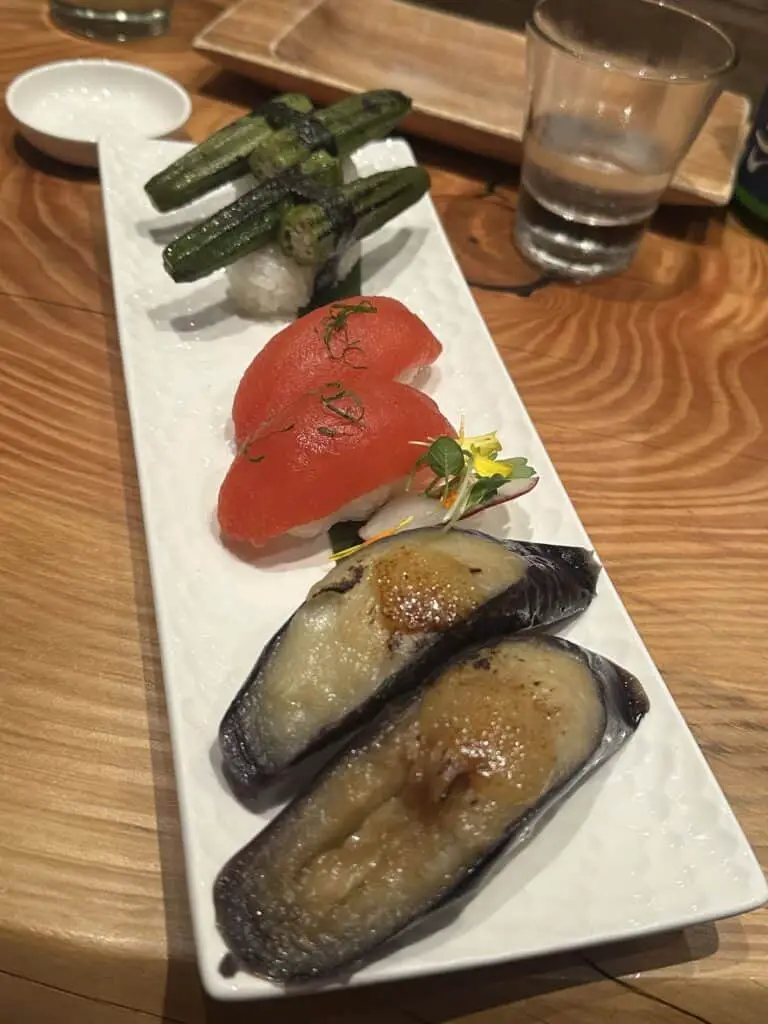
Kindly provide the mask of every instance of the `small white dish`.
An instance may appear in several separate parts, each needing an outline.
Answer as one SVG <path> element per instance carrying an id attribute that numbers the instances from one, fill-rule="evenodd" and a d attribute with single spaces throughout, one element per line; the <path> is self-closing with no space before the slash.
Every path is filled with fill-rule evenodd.
<path id="1" fill-rule="evenodd" d="M 180 128 L 187 120 L 192 109 L 188 93 L 174 80 L 149 68 L 125 62 L 103 59 L 80 59 L 52 63 L 32 68 L 13 80 L 6 91 L 6 104 L 22 135 L 34 146 L 48 155 L 67 163 L 93 167 L 98 165 L 97 145 L 100 138 L 113 129 L 152 139 L 165 137 Z"/>

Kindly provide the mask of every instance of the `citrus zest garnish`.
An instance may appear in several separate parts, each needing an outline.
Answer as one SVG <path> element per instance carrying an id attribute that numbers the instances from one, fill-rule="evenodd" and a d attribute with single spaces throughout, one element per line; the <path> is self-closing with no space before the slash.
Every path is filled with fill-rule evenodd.
<path id="1" fill-rule="evenodd" d="M 413 521 L 413 516 L 409 516 L 401 521 L 397 526 L 381 532 L 357 545 L 352 546 L 330 555 L 331 561 L 337 561 L 357 552 L 367 546 L 371 544 L 396 534 L 402 530 Z"/>

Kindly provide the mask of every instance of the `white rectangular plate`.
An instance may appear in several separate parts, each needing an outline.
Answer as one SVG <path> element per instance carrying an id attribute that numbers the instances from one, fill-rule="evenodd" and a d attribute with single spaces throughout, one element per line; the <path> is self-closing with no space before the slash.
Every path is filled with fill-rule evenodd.
<path id="1" fill-rule="evenodd" d="M 223 999 L 266 997 L 282 991 L 268 982 L 244 975 L 225 980 L 217 970 L 225 948 L 216 930 L 211 894 L 214 877 L 226 860 L 260 830 L 274 811 L 256 815 L 239 806 L 219 778 L 215 745 L 219 720 L 266 641 L 328 568 L 326 541 L 305 544 L 293 558 L 274 556 L 257 566 L 236 560 L 218 541 L 213 520 L 217 491 L 231 458 L 228 421 L 233 393 L 243 370 L 278 326 L 241 319 L 228 303 L 223 274 L 195 285 L 174 285 L 161 270 L 159 238 L 171 228 L 220 206 L 226 191 L 172 216 L 159 217 L 141 190 L 144 181 L 182 152 L 178 143 L 110 140 L 101 145 L 101 168 L 118 322 L 142 496 L 164 670 L 196 942 L 203 981 L 210 994 Z M 607 576 L 603 573 L 593 606 L 566 630 L 573 639 L 617 661 L 638 676 L 650 697 L 652 710 L 629 745 L 571 798 L 536 839 L 498 872 L 459 916 L 444 928 L 398 945 L 353 977 L 356 984 L 470 967 L 611 941 L 741 913 L 767 900 L 766 884 L 751 849 Z M 453 256 L 431 201 L 426 197 L 364 244 L 364 292 L 399 298 L 428 323 L 445 347 L 429 388 L 453 423 L 463 413 L 472 434 L 498 428 L 506 452 L 527 456 L 542 477 L 538 488 L 485 528 L 501 527 L 509 536 L 565 544 L 590 543 L 500 359 Z M 414 160 L 404 141 L 370 144 L 356 159 L 362 174 L 408 164 Z"/>

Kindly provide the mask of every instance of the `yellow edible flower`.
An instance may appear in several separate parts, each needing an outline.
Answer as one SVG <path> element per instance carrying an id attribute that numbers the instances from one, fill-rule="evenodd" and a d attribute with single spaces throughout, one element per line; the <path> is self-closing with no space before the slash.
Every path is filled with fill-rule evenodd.
<path id="1" fill-rule="evenodd" d="M 493 457 L 503 450 L 496 431 L 480 435 L 465 437 L 464 432 L 464 425 L 462 420 L 457 441 L 462 450 L 469 454 L 472 460 L 473 470 L 478 477 L 490 477 L 498 475 L 508 478 L 513 474 L 511 468 L 503 463 L 496 462 Z"/>
<path id="2" fill-rule="evenodd" d="M 506 464 L 497 462 L 485 455 L 472 452 L 472 462 L 475 473 L 480 477 L 492 477 L 496 475 L 508 478 L 512 476 L 512 469 Z"/>
<path id="3" fill-rule="evenodd" d="M 458 442 L 462 449 L 473 455 L 476 454 L 488 457 L 498 454 L 503 449 L 495 431 L 486 434 L 469 437 L 464 437 L 460 435 Z"/>

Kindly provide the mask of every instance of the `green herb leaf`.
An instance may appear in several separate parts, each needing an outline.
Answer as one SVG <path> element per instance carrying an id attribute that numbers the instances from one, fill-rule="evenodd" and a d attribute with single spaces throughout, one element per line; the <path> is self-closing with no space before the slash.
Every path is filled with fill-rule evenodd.
<path id="1" fill-rule="evenodd" d="M 330 305 L 328 312 L 322 321 L 322 339 L 331 360 L 339 360 L 355 369 L 363 369 L 367 367 L 364 350 L 360 341 L 350 338 L 348 319 L 354 314 L 368 314 L 377 312 L 377 307 L 367 299 L 357 303 L 349 303 L 337 302 Z"/>
<path id="2" fill-rule="evenodd" d="M 475 483 L 471 489 L 468 503 L 468 507 L 473 507 L 481 505 L 493 499 L 504 484 L 509 482 L 510 478 L 506 478 L 500 475 L 495 475 L 491 477 L 479 478 Z"/>
<path id="3" fill-rule="evenodd" d="M 337 381 L 320 388 L 320 400 L 325 409 L 342 419 L 354 424 L 359 424 L 364 420 L 365 414 L 364 402 L 352 391 L 347 389 Z M 323 394 L 326 389 L 334 390 L 332 394 Z M 344 401 L 345 405 L 335 404 Z"/>
<path id="4" fill-rule="evenodd" d="M 251 447 L 255 443 L 252 441 L 247 441 L 241 445 L 237 453 L 249 462 L 255 464 L 262 462 L 265 457 L 264 455 L 252 456 L 250 454 Z"/>
<path id="5" fill-rule="evenodd" d="M 507 478 L 508 480 L 515 479 L 528 479 L 536 475 L 534 468 L 528 465 L 526 457 L 517 457 L 515 458 L 497 460 L 499 465 L 504 465 L 508 467 L 512 470 L 511 476 Z"/>
<path id="6" fill-rule="evenodd" d="M 426 460 L 431 469 L 435 472 L 437 476 L 446 479 L 458 475 L 463 471 L 465 464 L 465 455 L 458 443 L 452 438 L 445 436 L 436 439 L 426 453 Z"/>

